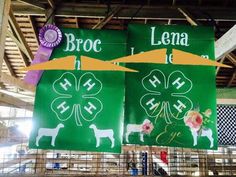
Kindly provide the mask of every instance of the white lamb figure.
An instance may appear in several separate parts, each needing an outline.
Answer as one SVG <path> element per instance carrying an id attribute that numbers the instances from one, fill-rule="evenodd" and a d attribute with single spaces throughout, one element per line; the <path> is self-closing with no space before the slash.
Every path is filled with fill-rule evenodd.
<path id="1" fill-rule="evenodd" d="M 207 128 L 203 128 L 201 131 L 201 133 L 199 133 L 199 129 L 190 128 L 191 134 L 192 132 L 193 139 L 194 141 L 193 146 L 196 146 L 197 144 L 197 142 L 198 136 L 203 137 L 207 137 L 209 139 L 210 143 L 210 148 L 212 148 L 214 144 L 213 145 L 214 141 L 212 134 L 213 136 L 213 134 L 211 129 Z"/>
<path id="2" fill-rule="evenodd" d="M 115 141 L 114 137 L 114 133 L 112 129 L 108 129 L 100 130 L 102 129 L 97 129 L 96 125 L 92 124 L 88 127 L 92 129 L 93 129 L 95 135 L 96 141 L 96 147 L 99 147 L 100 145 L 100 139 L 103 138 L 109 138 L 109 140 L 110 140 L 112 144 L 111 143 L 111 148 L 115 147 L 114 146 Z"/>
<path id="3" fill-rule="evenodd" d="M 126 142 L 130 143 L 129 142 L 129 139 L 128 138 L 131 133 L 140 133 L 140 141 L 143 142 L 144 142 L 144 133 L 141 131 L 143 131 L 142 126 L 147 123 L 151 123 L 151 121 L 147 119 L 145 119 L 142 124 L 128 124 L 126 130 L 127 128 L 126 133 Z"/>
<path id="4" fill-rule="evenodd" d="M 59 132 L 60 128 L 64 128 L 64 126 L 61 122 L 60 124 L 58 124 L 56 128 L 39 128 L 37 137 L 36 138 L 36 146 L 39 146 L 39 140 L 44 136 L 50 136 L 52 137 L 51 141 L 51 145 L 54 146 L 55 146 L 55 140 Z"/>

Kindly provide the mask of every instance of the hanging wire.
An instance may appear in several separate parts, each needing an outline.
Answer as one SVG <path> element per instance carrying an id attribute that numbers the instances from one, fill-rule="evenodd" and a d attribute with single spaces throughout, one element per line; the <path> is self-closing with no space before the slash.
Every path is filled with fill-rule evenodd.
<path id="1" fill-rule="evenodd" d="M 111 10 L 111 0 L 107 0 L 106 2 L 107 8 L 106 15 L 108 16 Z"/>
<path id="2" fill-rule="evenodd" d="M 141 0 L 140 1 L 140 6 L 139 7 L 135 12 L 130 18 L 127 23 L 128 25 L 133 19 L 133 18 L 137 16 L 137 15 L 143 7 L 145 4 L 145 2 Z"/>
<path id="3" fill-rule="evenodd" d="M 221 31 L 219 26 L 216 22 L 214 18 L 208 13 L 202 10 L 200 10 L 201 13 L 207 21 L 207 22 L 211 22 L 209 24 L 215 27 L 214 28 L 214 29 L 216 33 L 220 33 Z"/>

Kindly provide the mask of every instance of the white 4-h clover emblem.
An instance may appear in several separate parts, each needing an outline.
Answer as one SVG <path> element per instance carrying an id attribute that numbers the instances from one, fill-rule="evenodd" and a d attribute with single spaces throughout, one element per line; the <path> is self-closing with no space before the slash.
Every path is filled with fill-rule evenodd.
<path id="1" fill-rule="evenodd" d="M 99 113 L 100 113 L 103 108 L 103 104 L 100 100 L 95 97 L 101 91 L 102 87 L 102 83 L 90 72 L 83 74 L 80 78 L 76 78 L 74 74 L 66 72 L 58 79 L 53 83 L 53 89 L 59 96 L 52 101 L 51 106 L 52 111 L 55 113 L 57 118 L 61 121 L 65 121 L 74 116 L 77 126 L 82 126 L 81 118 L 86 121 L 90 121 L 94 120 Z"/>
<path id="2" fill-rule="evenodd" d="M 147 93 L 141 97 L 140 102 L 141 105 L 144 109 L 149 117 L 154 117 L 156 122 L 158 117 L 164 117 L 167 124 L 171 123 L 170 117 L 172 117 L 179 120 L 184 118 L 187 111 L 191 110 L 193 106 L 192 102 L 185 94 L 189 92 L 192 87 L 192 82 L 180 71 L 174 71 L 168 76 L 167 80 L 163 72 L 157 69 L 150 72 L 147 76 L 142 79 L 142 86 L 150 93 Z"/>

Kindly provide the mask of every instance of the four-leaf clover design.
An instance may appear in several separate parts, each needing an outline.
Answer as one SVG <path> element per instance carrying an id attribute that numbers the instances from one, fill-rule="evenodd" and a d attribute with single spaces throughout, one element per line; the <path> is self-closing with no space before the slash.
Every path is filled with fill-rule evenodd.
<path id="1" fill-rule="evenodd" d="M 180 71 L 174 71 L 168 76 L 167 81 L 165 75 L 161 70 L 155 69 L 142 79 L 142 84 L 145 90 L 149 92 L 142 96 L 140 100 L 140 103 L 143 108 L 148 116 L 155 118 L 155 124 L 159 116 L 164 117 L 167 124 L 171 124 L 170 116 L 178 120 L 183 119 L 186 112 L 192 109 L 193 105 L 192 101 L 185 95 L 192 89 L 192 82 Z"/>
<path id="2" fill-rule="evenodd" d="M 81 118 L 87 121 L 93 121 L 96 117 L 103 109 L 103 105 L 101 101 L 96 97 L 102 89 L 102 83 L 95 77 L 93 73 L 89 72 L 84 74 L 78 78 L 73 74 L 69 72 L 65 72 L 61 77 L 54 81 L 53 85 L 53 89 L 59 96 L 52 101 L 51 106 L 52 111 L 55 113 L 57 118 L 61 121 L 65 121 L 74 116 L 75 120 L 77 126 L 82 126 Z"/>

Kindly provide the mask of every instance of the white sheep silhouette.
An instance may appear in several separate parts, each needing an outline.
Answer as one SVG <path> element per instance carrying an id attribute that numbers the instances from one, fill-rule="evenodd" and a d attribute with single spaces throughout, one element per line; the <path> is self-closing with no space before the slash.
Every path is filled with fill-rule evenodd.
<path id="1" fill-rule="evenodd" d="M 100 138 L 109 138 L 109 140 L 110 140 L 112 144 L 111 143 L 111 148 L 113 148 L 115 143 L 114 134 L 113 130 L 112 129 L 108 129 L 100 130 L 102 129 L 97 129 L 96 125 L 92 124 L 88 127 L 92 129 L 93 129 L 95 135 L 96 141 L 96 147 L 99 147 L 100 145 Z"/>
<path id="2" fill-rule="evenodd" d="M 151 121 L 147 119 L 145 119 L 142 124 L 128 124 L 126 129 L 127 129 L 125 136 L 126 134 L 126 142 L 129 142 L 129 139 L 128 138 L 131 133 L 140 133 L 140 141 L 143 142 L 144 142 L 144 133 L 141 131 L 143 131 L 142 126 L 147 123 L 151 123 Z"/>
<path id="3" fill-rule="evenodd" d="M 199 133 L 199 129 L 190 128 L 190 130 L 192 134 L 194 142 L 193 141 L 193 146 L 196 146 L 197 144 L 198 137 L 207 137 L 209 139 L 210 143 L 210 147 L 211 149 L 214 145 L 214 140 L 212 130 L 209 128 L 203 128 L 201 131 L 201 133 Z"/>
<path id="4" fill-rule="evenodd" d="M 54 146 L 55 146 L 55 140 L 59 132 L 60 128 L 64 128 L 64 126 L 61 122 L 60 124 L 58 124 L 56 128 L 39 128 L 37 137 L 36 138 L 36 146 L 39 146 L 39 140 L 44 136 L 50 136 L 52 137 L 51 141 L 51 145 Z"/>

